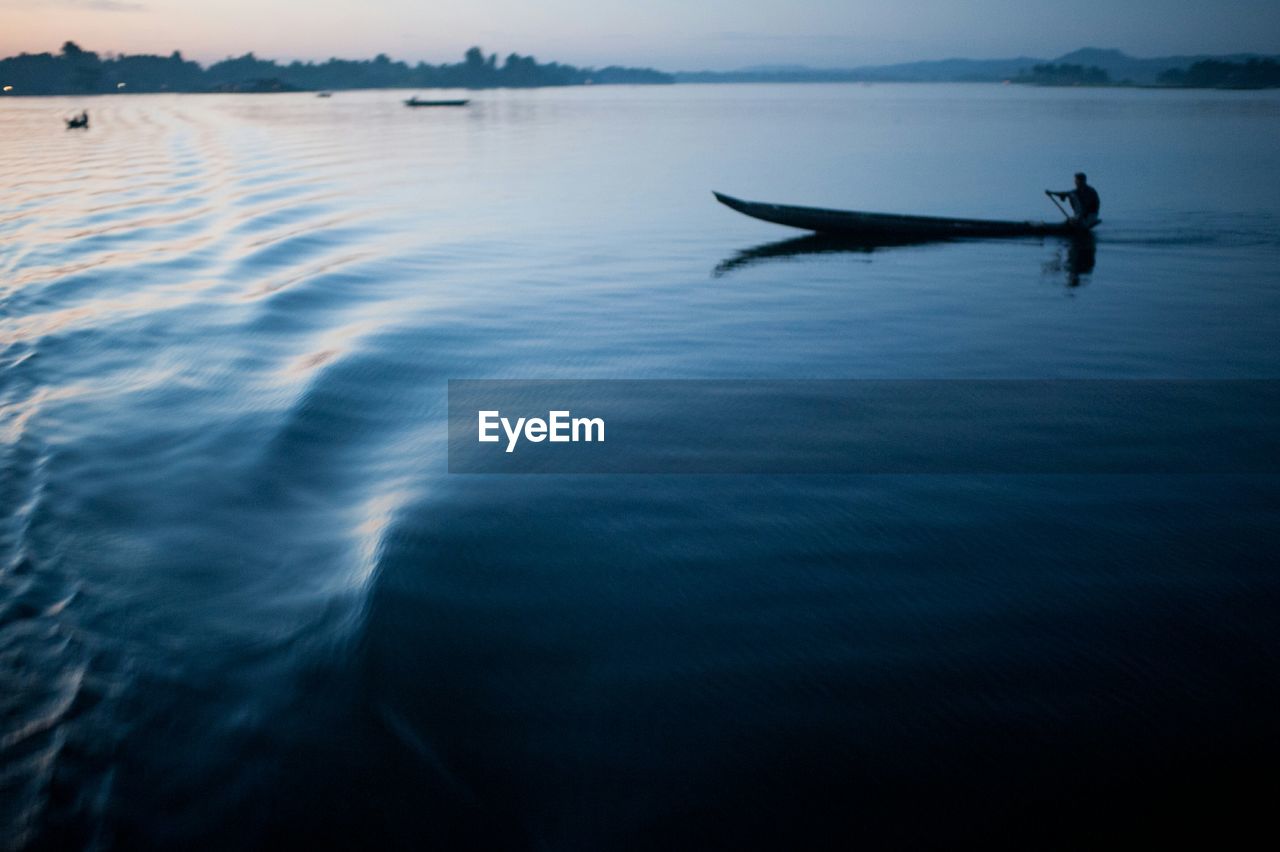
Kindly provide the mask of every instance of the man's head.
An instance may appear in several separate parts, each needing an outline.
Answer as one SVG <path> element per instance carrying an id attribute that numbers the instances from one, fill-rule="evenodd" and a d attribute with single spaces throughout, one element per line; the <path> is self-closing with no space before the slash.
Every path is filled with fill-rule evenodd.
<path id="1" fill-rule="evenodd" d="M 1086 185 L 1087 181 L 1086 173 L 1079 172 L 1074 175 L 1075 184 L 1078 188 Z"/>

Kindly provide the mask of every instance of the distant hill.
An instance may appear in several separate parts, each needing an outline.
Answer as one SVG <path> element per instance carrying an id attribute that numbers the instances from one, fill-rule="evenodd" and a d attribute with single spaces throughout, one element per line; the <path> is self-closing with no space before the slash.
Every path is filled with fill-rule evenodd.
<path id="1" fill-rule="evenodd" d="M 1035 65 L 1030 71 L 1013 78 L 1012 82 L 1024 84 L 1046 86 L 1106 86 L 1112 84 L 1109 74 L 1100 67 L 1064 63 L 1059 64 Z"/>
<path id="2" fill-rule="evenodd" d="M 1252 59 L 1266 58 L 1257 54 L 1201 55 L 1187 55 L 1152 58 L 1135 58 L 1113 49 L 1085 48 L 1065 55 L 1053 61 L 1058 64 L 1071 64 L 1096 67 L 1106 71 L 1112 81 L 1121 82 L 1125 81 L 1146 85 L 1158 83 L 1160 75 L 1171 70 L 1186 70 L 1196 63 L 1210 60 L 1224 62 L 1242 63 Z"/>
<path id="3" fill-rule="evenodd" d="M 978 60 L 957 58 L 874 66 L 860 66 L 842 69 L 799 66 L 759 66 L 727 72 L 675 72 L 675 80 L 682 83 L 759 82 L 996 82 L 1013 77 L 1046 60 L 1025 57 L 1008 59 Z"/>
<path id="4" fill-rule="evenodd" d="M 1085 48 L 1051 59 L 1020 57 L 1001 59 L 957 58 L 844 68 L 813 68 L 800 65 L 759 65 L 728 72 L 699 71 L 669 74 L 648 68 L 610 67 L 597 69 L 538 62 L 532 57 L 512 53 L 502 60 L 473 46 L 458 63 L 435 65 L 397 61 L 383 54 L 371 59 L 280 63 L 248 53 L 203 66 L 174 51 L 171 55 L 100 55 L 67 41 L 59 53 L 24 54 L 0 60 L 0 93 L 15 95 L 104 94 L 118 92 L 178 92 L 336 90 L 366 88 L 512 88 L 600 84 L 874 82 L 1017 82 L 1044 85 L 1098 85 L 1119 84 L 1253 88 L 1274 86 L 1273 58 L 1254 54 L 1200 55 L 1137 58 L 1114 49 Z"/>
<path id="5" fill-rule="evenodd" d="M 68 40 L 59 53 L 24 54 L 0 60 L 0 91 L 12 95 L 57 95 L 131 92 L 272 92 L 321 89 L 330 90 L 369 88 L 517 88 L 598 84 L 660 84 L 674 82 L 671 76 L 648 68 L 582 68 L 556 63 L 538 63 L 533 57 L 510 54 L 503 60 L 476 47 L 469 48 L 460 63 L 436 65 L 396 61 L 383 54 L 368 60 L 330 59 L 324 62 L 294 62 L 284 65 L 249 53 L 204 67 L 174 51 L 170 56 L 142 55 L 100 56 Z"/>
<path id="6" fill-rule="evenodd" d="M 1246 89 L 1280 88 L 1280 62 L 1268 59 L 1250 59 L 1244 62 L 1227 62 L 1216 60 L 1205 60 L 1194 63 L 1188 70 L 1172 69 L 1160 74 L 1160 84 L 1168 86 L 1198 88 Z"/>
<path id="7" fill-rule="evenodd" d="M 727 72 L 679 72 L 674 75 L 676 82 L 726 83 L 741 82 L 995 82 L 1031 77 L 1036 66 L 1076 66 L 1101 69 L 1111 82 L 1153 85 L 1161 82 L 1161 75 L 1169 71 L 1185 71 L 1196 63 L 1209 60 L 1240 63 L 1253 59 L 1267 58 L 1256 54 L 1197 55 L 1139 58 L 1130 56 L 1119 50 L 1089 47 L 1054 58 L 1021 57 L 983 60 L 960 58 L 844 68 L 810 68 L 802 66 L 760 66 Z"/>

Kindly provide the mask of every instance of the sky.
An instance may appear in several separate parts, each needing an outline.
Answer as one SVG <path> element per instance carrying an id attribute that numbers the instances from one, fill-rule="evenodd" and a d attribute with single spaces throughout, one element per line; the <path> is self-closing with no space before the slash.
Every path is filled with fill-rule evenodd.
<path id="1" fill-rule="evenodd" d="M 254 51 L 259 57 L 282 59 L 368 58 L 380 52 L 405 61 L 454 62 L 473 43 L 503 56 L 512 52 L 583 66 L 622 64 L 672 70 L 724 70 L 759 64 L 799 64 L 834 67 L 946 58 L 1054 57 L 1084 46 L 1118 48 L 1136 56 L 1247 52 L 1280 54 L 1280 0 L 835 0 L 466 0 L 185 0 L 0 0 L 0 57 L 22 52 L 55 51 L 68 39 L 97 52 L 182 54 L 206 62 Z"/>

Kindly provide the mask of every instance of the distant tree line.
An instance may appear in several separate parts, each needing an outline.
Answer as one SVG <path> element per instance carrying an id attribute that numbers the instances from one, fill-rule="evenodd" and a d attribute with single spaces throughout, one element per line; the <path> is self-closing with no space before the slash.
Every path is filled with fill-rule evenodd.
<path id="1" fill-rule="evenodd" d="M 1103 69 L 1095 66 L 1085 66 L 1073 64 L 1037 64 L 1028 72 L 1024 72 L 1013 80 L 1013 82 L 1049 86 L 1105 86 L 1111 83 L 1110 75 Z"/>
<path id="2" fill-rule="evenodd" d="M 93 94 L 122 91 L 138 92 L 270 91 L 373 88 L 519 88 L 595 84 L 658 84 L 675 82 L 672 76 L 652 69 L 609 66 L 601 69 L 582 68 L 556 63 L 539 63 L 532 57 L 511 53 L 500 64 L 496 53 L 486 56 L 478 46 L 468 49 L 461 63 L 434 65 L 420 62 L 413 66 L 381 54 L 370 60 L 330 59 L 324 62 L 295 62 L 284 64 L 258 58 L 251 53 L 217 62 L 206 68 L 175 51 L 169 55 L 100 55 L 67 41 L 59 53 L 22 54 L 0 60 L 0 87 L 12 87 L 8 94 L 40 95 Z"/>
<path id="3" fill-rule="evenodd" d="M 1186 69 L 1171 69 L 1160 74 L 1158 80 L 1161 85 L 1181 87 L 1242 89 L 1280 88 L 1280 62 L 1270 59 L 1252 59 L 1245 62 L 1235 62 L 1216 60 L 1207 60 L 1196 62 Z"/>

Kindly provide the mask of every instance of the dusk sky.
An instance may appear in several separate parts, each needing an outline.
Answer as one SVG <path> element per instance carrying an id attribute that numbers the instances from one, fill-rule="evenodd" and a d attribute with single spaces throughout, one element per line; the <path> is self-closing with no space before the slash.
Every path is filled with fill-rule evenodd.
<path id="1" fill-rule="evenodd" d="M 166 53 L 179 48 L 187 57 L 208 61 L 252 51 L 263 57 L 286 59 L 363 58 L 382 52 L 406 61 L 453 62 L 473 43 L 503 55 L 514 52 L 580 65 L 628 64 L 671 70 L 726 69 L 761 63 L 799 63 L 820 66 L 845 66 L 958 56 L 988 58 L 1022 55 L 1053 57 L 1083 46 L 1116 47 L 1138 56 L 1241 52 L 1280 53 L 1280 3 L 1275 0 L 1074 0 L 893 0 L 652 0 L 642 3 L 613 0 L 473 0 L 465 4 L 413 0 L 219 0 L 200 4 L 189 0 L 0 0 L 0 55 L 56 50 L 67 38 L 98 52 Z"/>

